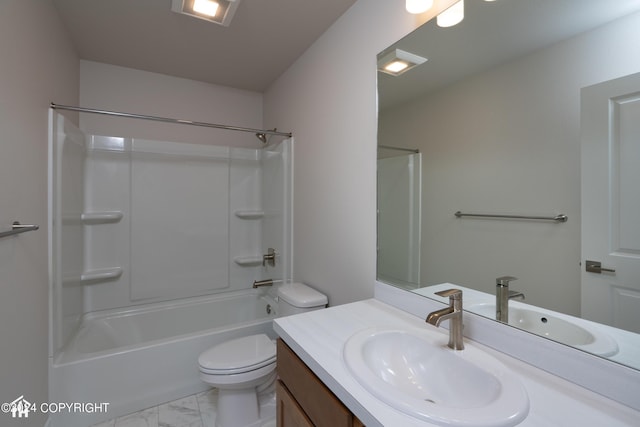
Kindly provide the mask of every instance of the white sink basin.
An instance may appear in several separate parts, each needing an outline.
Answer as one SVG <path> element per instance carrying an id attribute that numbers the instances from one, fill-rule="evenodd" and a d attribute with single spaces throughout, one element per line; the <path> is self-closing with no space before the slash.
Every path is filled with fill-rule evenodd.
<path id="1" fill-rule="evenodd" d="M 516 307 L 512 305 L 509 308 L 509 319 L 508 324 L 529 332 L 602 356 L 610 356 L 617 353 L 618 347 L 615 341 L 608 335 L 601 331 L 596 327 L 590 325 L 585 322 L 574 321 L 568 317 L 556 315 L 548 312 L 537 311 L 532 309 Z M 484 303 L 468 306 L 468 310 L 486 317 L 496 318 L 495 304 Z"/>
<path id="2" fill-rule="evenodd" d="M 525 418 L 529 409 L 529 401 L 526 391 L 518 379 L 498 360 L 468 343 L 463 351 L 453 351 L 447 347 L 447 337 L 425 325 L 425 330 L 417 329 L 406 330 L 366 329 L 355 334 L 344 344 L 343 356 L 349 370 L 361 385 L 378 399 L 407 414 L 432 423 L 447 426 L 473 426 L 482 427 L 514 426 Z"/>

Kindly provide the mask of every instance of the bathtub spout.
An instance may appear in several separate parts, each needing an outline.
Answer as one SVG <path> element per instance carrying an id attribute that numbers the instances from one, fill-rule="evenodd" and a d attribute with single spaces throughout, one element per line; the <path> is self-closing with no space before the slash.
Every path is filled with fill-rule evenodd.
<path id="1" fill-rule="evenodd" d="M 267 279 L 263 280 L 257 280 L 253 282 L 253 288 L 257 288 L 265 286 L 272 286 L 273 284 L 273 280 L 271 279 Z"/>

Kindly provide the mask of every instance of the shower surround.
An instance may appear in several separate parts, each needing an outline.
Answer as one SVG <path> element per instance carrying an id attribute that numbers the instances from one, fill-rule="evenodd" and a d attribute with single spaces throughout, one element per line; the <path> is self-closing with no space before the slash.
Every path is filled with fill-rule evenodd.
<path id="1" fill-rule="evenodd" d="M 85 135 L 55 111 L 50 111 L 50 173 L 50 400 L 62 402 L 110 401 L 109 413 L 84 416 L 51 416 L 50 426 L 79 427 L 203 390 L 196 363 L 199 352 L 221 340 L 254 333 L 271 332 L 270 323 L 278 308 L 267 290 L 251 290 L 254 279 L 290 279 L 291 139 L 259 150 L 117 137 Z M 263 266 L 262 257 L 271 246 L 277 250 L 276 264 Z"/>

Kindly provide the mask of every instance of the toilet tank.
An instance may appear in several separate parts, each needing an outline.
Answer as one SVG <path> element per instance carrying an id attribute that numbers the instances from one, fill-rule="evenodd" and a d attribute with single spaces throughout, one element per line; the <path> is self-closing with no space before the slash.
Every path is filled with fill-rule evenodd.
<path id="1" fill-rule="evenodd" d="M 327 296 L 302 283 L 293 282 L 284 284 L 280 286 L 277 292 L 279 301 L 278 305 L 281 316 L 296 314 L 320 309 L 326 307 L 328 302 Z"/>

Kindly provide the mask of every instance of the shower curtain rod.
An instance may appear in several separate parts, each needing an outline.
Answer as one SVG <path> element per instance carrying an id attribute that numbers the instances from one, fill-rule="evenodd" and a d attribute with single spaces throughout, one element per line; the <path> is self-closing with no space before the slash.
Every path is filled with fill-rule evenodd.
<path id="1" fill-rule="evenodd" d="M 73 106 L 55 104 L 51 101 L 50 108 L 55 109 L 74 111 L 96 114 L 139 119 L 163 122 L 169 123 L 189 125 L 221 129 L 239 131 L 267 135 L 276 135 L 288 137 L 292 137 L 292 133 L 279 132 L 275 130 L 266 130 L 209 123 L 186 120 L 136 114 L 121 112 L 102 110 Z"/>
<path id="2" fill-rule="evenodd" d="M 397 147 L 382 145 L 378 145 L 379 148 L 394 150 L 410 152 L 414 153 L 418 153 L 420 152 L 419 149 L 413 149 L 407 148 Z"/>

